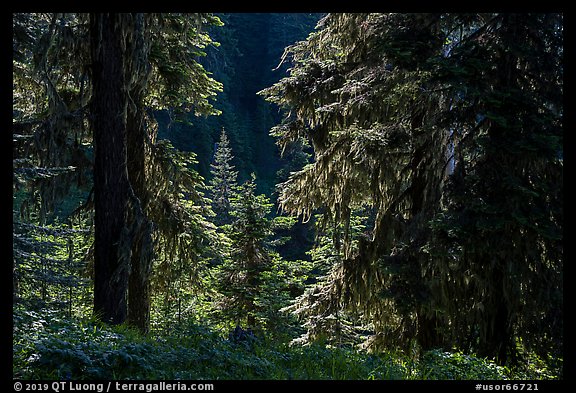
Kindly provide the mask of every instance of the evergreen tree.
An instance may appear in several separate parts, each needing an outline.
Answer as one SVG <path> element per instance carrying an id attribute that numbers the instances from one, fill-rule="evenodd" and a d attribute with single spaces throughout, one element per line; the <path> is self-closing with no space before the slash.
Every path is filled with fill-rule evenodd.
<path id="1" fill-rule="evenodd" d="M 281 147 L 302 138 L 307 139 L 314 150 L 314 161 L 293 175 L 283 184 L 279 200 L 284 210 L 303 216 L 305 221 L 320 208 L 328 220 L 341 228 L 341 236 L 334 237 L 334 248 L 342 254 L 342 262 L 333 267 L 333 284 L 340 288 L 328 292 L 333 296 L 323 300 L 333 314 L 340 307 L 359 310 L 376 329 L 374 345 L 408 346 L 417 334 L 435 333 L 423 325 L 434 326 L 415 297 L 425 284 L 418 272 L 418 259 L 402 264 L 402 274 L 393 274 L 397 269 L 393 266 L 384 270 L 381 265 L 393 263 L 398 259 L 392 258 L 403 244 L 416 237 L 409 229 L 419 229 L 417 222 L 423 222 L 434 213 L 439 196 L 437 190 L 444 174 L 436 168 L 443 166 L 443 129 L 429 129 L 425 122 L 437 105 L 437 98 L 423 88 L 428 74 L 425 69 L 426 55 L 443 42 L 433 32 L 435 15 L 330 14 L 318 24 L 322 29 L 291 48 L 294 66 L 289 77 L 264 92 L 273 101 L 291 112 L 273 131 Z M 352 210 L 364 205 L 369 205 L 371 227 L 366 237 L 354 244 L 350 228 Z M 439 337 L 419 338 L 420 344 L 425 348 L 438 346 Z M 419 37 L 425 44 L 416 39 L 407 42 L 408 37 Z"/>
<path id="2" fill-rule="evenodd" d="M 240 182 L 248 180 L 252 171 L 258 175 L 258 191 L 269 195 L 273 192 L 276 181 L 276 173 L 286 161 L 281 161 L 273 140 L 268 134 L 269 129 L 279 120 L 279 113 L 254 93 L 277 80 L 285 73 L 285 66 L 277 67 L 285 47 L 300 39 L 304 39 L 312 29 L 319 18 L 319 14 L 234 13 L 216 14 L 222 21 L 225 26 L 208 30 L 212 38 L 221 44 L 217 47 L 207 47 L 206 56 L 199 59 L 200 64 L 213 73 L 213 78 L 223 83 L 223 89 L 213 106 L 222 112 L 221 116 L 199 117 L 188 117 L 182 122 L 171 121 L 164 112 L 160 121 L 160 135 L 171 140 L 176 148 L 187 151 L 194 151 L 198 156 L 198 172 L 206 178 L 210 178 L 210 164 L 213 160 L 214 144 L 218 142 L 221 128 L 225 129 L 235 157 L 234 163 Z"/>
<path id="3" fill-rule="evenodd" d="M 238 194 L 234 199 L 233 220 L 227 231 L 231 242 L 230 257 L 221 267 L 221 278 L 219 289 L 225 296 L 225 303 L 221 306 L 226 317 L 236 325 L 245 325 L 252 329 L 256 329 L 260 324 L 257 317 L 261 311 L 261 306 L 258 302 L 258 298 L 262 290 L 262 272 L 269 267 L 272 258 L 266 240 L 272 233 L 270 220 L 267 216 L 272 206 L 264 195 L 255 195 L 255 177 L 242 185 Z"/>
<path id="4" fill-rule="evenodd" d="M 519 339 L 533 349 L 546 347 L 534 328 L 537 324 L 556 345 L 561 342 L 562 214 L 562 16 L 554 14 L 330 14 L 319 23 L 320 30 L 288 49 L 294 63 L 289 76 L 262 93 L 289 113 L 274 130 L 281 147 L 304 137 L 314 149 L 314 161 L 283 183 L 279 202 L 286 211 L 308 218 L 321 208 L 330 219 L 342 225 L 343 262 L 335 268 L 332 295 L 324 300 L 329 307 L 359 308 L 376 329 L 373 344 L 408 347 L 415 339 L 422 349 L 460 345 L 505 363 Z M 351 211 L 364 203 L 373 209 L 368 237 L 353 245 L 350 233 Z M 535 314 L 546 315 L 545 322 L 535 324 Z M 531 285 L 543 274 L 547 285 Z M 542 34 L 533 34 L 535 25 Z"/>
<path id="5" fill-rule="evenodd" d="M 363 339 L 360 332 L 370 331 L 362 317 L 361 308 L 346 310 L 333 303 L 338 299 L 334 291 L 341 291 L 338 268 L 343 264 L 343 257 L 341 243 L 341 238 L 343 234 L 343 228 L 341 224 L 330 220 L 327 216 L 318 214 L 315 219 L 317 238 L 315 245 L 308 253 L 311 258 L 310 270 L 313 274 L 313 285 L 309 285 L 300 295 L 293 300 L 286 310 L 294 313 L 306 329 L 305 333 L 293 341 L 307 346 L 313 342 L 321 342 L 336 346 L 354 346 L 362 343 Z M 366 235 L 368 213 L 363 209 L 356 209 L 351 216 L 350 231 L 355 244 Z"/>
<path id="6" fill-rule="evenodd" d="M 229 224 L 231 220 L 231 202 L 237 191 L 237 172 L 232 164 L 234 157 L 230 147 L 228 138 L 224 129 L 222 130 L 219 141 L 216 145 L 213 162 L 211 165 L 210 195 L 212 199 L 212 209 L 216 215 L 214 222 L 218 225 Z"/>
<path id="7" fill-rule="evenodd" d="M 149 325 L 150 295 L 150 276 L 152 267 L 153 251 L 152 236 L 153 220 L 164 236 L 175 236 L 174 228 L 180 226 L 173 220 L 167 220 L 165 215 L 156 216 L 153 209 L 148 209 L 150 188 L 156 188 L 157 197 L 162 186 L 149 180 L 146 165 L 146 142 L 155 139 L 155 132 L 148 132 L 144 104 L 147 95 L 155 95 L 161 99 L 164 105 L 179 105 L 178 109 L 194 103 L 196 113 L 216 113 L 205 98 L 218 88 L 188 53 L 199 55 L 191 50 L 195 46 L 202 47 L 210 43 L 210 39 L 197 33 L 191 34 L 187 40 L 174 39 L 185 30 L 195 32 L 205 16 L 197 15 L 197 21 L 178 15 L 157 15 L 155 21 L 153 17 L 146 18 L 141 14 L 128 15 L 114 24 L 119 30 L 118 35 L 127 41 L 119 44 L 119 63 L 112 71 L 123 77 L 131 77 L 114 86 L 127 95 L 123 98 L 124 111 L 120 112 L 119 121 L 125 129 L 124 134 L 120 139 L 110 139 L 116 148 L 126 149 L 129 142 L 130 152 L 125 161 L 130 162 L 130 168 L 117 172 L 124 174 L 131 170 L 129 182 L 126 187 L 124 207 L 130 202 L 125 224 L 112 226 L 118 230 L 118 251 L 112 251 L 112 258 L 118 255 L 119 267 L 103 271 L 130 273 L 130 322 L 146 333 Z M 118 291 L 126 292 L 124 280 L 105 279 L 106 285 L 118 281 Z M 173 191 L 179 196 L 178 187 L 182 179 L 172 177 Z M 91 46 L 98 51 L 101 35 L 97 32 Z M 107 199 L 117 200 L 113 193 L 99 193 Z M 156 203 L 161 202 L 170 206 L 170 198 L 157 198 Z M 157 38 L 153 33 L 157 25 L 164 33 Z M 183 84 L 184 78 L 194 77 L 195 84 Z M 99 243 L 96 235 L 95 249 L 103 248 L 107 241 Z M 154 165 L 154 160 L 161 154 L 153 154 L 147 165 Z M 95 181 L 95 197 L 98 198 L 98 182 Z M 177 250 L 182 251 L 176 240 L 172 244 Z M 96 59 L 95 64 L 102 64 L 104 60 Z M 167 62 L 179 68 L 166 67 Z M 97 121 L 104 113 L 94 117 Z M 175 205 L 171 211 L 179 212 Z M 113 164 L 108 160 L 104 159 L 105 164 Z M 147 83 L 152 76 L 152 85 Z M 99 209 L 96 205 L 96 218 Z M 104 219 L 103 226 L 109 223 Z M 157 176 L 155 182 L 163 177 Z M 120 213 L 114 217 L 123 217 Z M 156 150 L 162 149 L 157 145 Z M 99 173 L 96 167 L 95 174 Z"/>
<path id="8" fill-rule="evenodd" d="M 445 190 L 445 207 L 434 221 L 434 232 L 429 243 L 434 258 L 428 268 L 436 270 L 438 281 L 433 291 L 437 306 L 444 310 L 447 322 L 458 345 L 475 350 L 483 356 L 496 357 L 500 363 L 517 360 L 519 350 L 532 350 L 543 356 L 561 356 L 563 339 L 563 103 L 563 17 L 557 14 L 496 14 L 472 19 L 454 17 L 455 21 L 477 29 L 475 33 L 456 38 L 452 43 L 449 57 L 442 61 L 440 81 L 449 80 L 454 95 L 459 95 L 465 101 L 447 110 L 446 117 L 455 131 L 455 169 Z"/>
<path id="9" fill-rule="evenodd" d="M 149 26 L 154 17 L 139 13 L 134 15 L 131 23 L 132 33 L 126 47 L 128 58 L 126 73 L 131 76 L 128 91 L 131 103 L 128 107 L 126 117 L 127 136 L 126 141 L 128 156 L 127 169 L 130 182 L 134 195 L 138 198 L 135 207 L 135 215 L 138 221 L 136 232 L 131 243 L 131 262 L 128 293 L 128 322 L 139 329 L 142 333 L 147 333 L 150 325 L 150 276 L 154 254 L 152 240 L 153 224 L 147 215 L 150 196 L 146 186 L 149 182 L 146 167 L 146 156 L 150 154 L 146 144 L 153 135 L 149 126 L 150 121 L 146 113 L 145 99 L 148 82 L 152 69 L 149 58 L 150 52 L 150 30 Z"/>
<path id="10" fill-rule="evenodd" d="M 138 199 L 136 228 L 132 241 L 130 286 L 129 290 L 131 314 L 128 321 L 143 332 L 148 331 L 150 315 L 150 282 L 154 252 L 152 234 L 154 225 L 164 237 L 178 237 L 176 228 L 182 229 L 188 227 L 177 221 L 189 218 L 178 198 L 169 198 L 161 190 L 165 187 L 158 181 L 171 182 L 173 187 L 169 192 L 180 196 L 181 186 L 185 184 L 188 189 L 185 196 L 202 210 L 205 201 L 198 194 L 197 186 L 203 186 L 203 181 L 193 174 L 188 174 L 189 168 L 183 168 L 179 154 L 165 154 L 161 150 L 167 148 L 172 149 L 172 145 L 153 143 L 157 138 L 156 122 L 147 114 L 147 107 L 157 109 L 169 106 L 176 113 L 187 112 L 193 109 L 196 115 L 220 114 L 211 106 L 207 98 L 216 94 L 222 86 L 209 77 L 207 72 L 197 63 L 196 58 L 204 55 L 203 48 L 212 43 L 209 37 L 200 31 L 204 25 L 220 25 L 219 20 L 208 14 L 134 14 L 131 27 L 132 31 L 126 49 L 128 73 L 132 77 L 129 92 L 131 100 L 127 115 L 129 131 L 127 142 L 130 154 L 128 167 L 132 187 Z M 179 246 L 180 241 L 199 240 L 195 235 L 179 241 L 175 239 L 169 242 L 181 254 L 189 254 L 185 249 L 199 250 L 196 245 Z M 170 219 L 164 214 L 158 214 L 158 207 L 152 205 L 160 203 L 170 206 L 174 214 Z M 157 165 L 153 162 L 160 157 L 171 160 L 171 165 Z M 189 222 L 204 226 L 203 222 L 196 219 Z M 194 157 L 183 160 L 187 165 L 193 161 Z M 157 170 L 168 172 L 160 175 Z M 156 198 L 152 198 L 153 192 L 155 188 Z M 156 251 L 166 249 L 158 246 Z"/>
<path id="11" fill-rule="evenodd" d="M 206 24 L 219 24 L 219 20 L 209 14 L 124 14 L 120 15 L 80 14 L 19 14 L 14 16 L 15 80 L 15 134 L 24 145 L 20 151 L 40 161 L 40 166 L 61 170 L 65 164 L 78 163 L 78 170 L 67 176 L 44 176 L 42 183 L 32 185 L 41 189 L 41 212 L 43 216 L 52 209 L 56 199 L 65 195 L 74 176 L 81 183 L 85 171 L 90 170 L 91 140 L 85 125 L 91 125 L 95 147 L 94 184 L 94 203 L 97 207 L 95 248 L 97 285 L 95 311 L 117 324 L 126 318 L 143 332 L 148 330 L 150 301 L 149 284 L 154 252 L 174 254 L 185 257 L 198 250 L 198 237 L 190 233 L 182 237 L 182 228 L 189 228 L 187 211 L 193 208 L 195 214 L 206 212 L 202 195 L 197 188 L 203 180 L 176 162 L 162 162 L 178 157 L 169 145 L 156 141 L 157 131 L 147 109 L 175 108 L 175 112 L 194 110 L 198 114 L 217 114 L 208 100 L 221 88 L 195 60 L 212 41 L 200 29 Z M 29 86 L 35 86 L 32 91 L 48 106 L 36 105 L 27 91 Z M 32 161 L 27 158 L 16 162 L 25 171 Z M 178 199 L 186 187 L 188 201 L 184 204 Z M 209 232 L 202 220 L 191 220 Z M 115 78 L 116 84 L 107 87 L 106 82 Z M 82 207 L 93 208 L 91 199 Z M 106 191 L 115 181 L 118 186 Z M 131 299 L 126 306 L 127 290 Z M 104 29 L 115 30 L 108 35 Z"/>
<path id="12" fill-rule="evenodd" d="M 94 89 L 91 102 L 92 124 L 95 154 L 94 171 L 95 215 L 94 268 L 94 313 L 104 321 L 116 324 L 123 323 L 127 316 L 127 301 L 128 279 L 130 272 L 130 259 L 124 248 L 125 230 L 128 226 L 128 217 L 126 213 L 130 206 L 130 187 L 127 168 L 127 145 L 126 113 L 128 102 L 126 76 L 124 72 L 124 56 L 126 16 L 97 14 L 90 18 L 92 61 L 96 65 L 92 76 Z"/>
<path id="13" fill-rule="evenodd" d="M 13 14 L 13 264 L 14 302 L 26 302 L 27 306 L 69 307 L 69 315 L 79 306 L 86 307 L 84 294 L 90 286 L 81 273 L 86 264 L 85 255 L 93 240 L 91 232 L 85 228 L 93 219 L 75 213 L 89 194 L 91 169 L 87 141 L 91 138 L 83 120 L 88 101 L 86 71 L 81 68 L 81 59 L 88 58 L 87 46 L 77 45 L 76 35 L 86 37 L 87 30 L 83 18 L 73 14 L 21 14 Z"/>
<path id="14" fill-rule="evenodd" d="M 173 148 L 169 141 L 158 141 L 154 150 L 155 164 L 151 169 L 150 176 L 161 186 L 157 190 L 160 200 L 151 205 L 151 215 L 159 227 L 155 237 L 155 250 L 157 254 L 151 275 L 151 289 L 156 296 L 157 312 L 157 322 L 162 322 L 170 328 L 177 319 L 181 320 L 183 308 L 189 308 L 189 301 L 204 288 L 203 272 L 207 261 L 213 259 L 215 254 L 219 254 L 220 240 L 216 233 L 217 229 L 209 219 L 214 215 L 210 208 L 210 202 L 204 195 L 205 186 L 201 177 L 193 168 L 197 163 L 195 153 L 183 152 Z M 192 313 L 189 317 L 196 317 Z"/>
<path id="15" fill-rule="evenodd" d="M 222 319 L 235 326 L 245 326 L 254 331 L 268 330 L 274 336 L 274 331 L 284 319 L 279 310 L 287 304 L 291 285 L 296 283 L 295 273 L 274 249 L 275 243 L 273 236 L 276 228 L 290 226 L 293 220 L 275 220 L 270 218 L 272 205 L 266 195 L 256 195 L 255 175 L 252 179 L 241 185 L 238 193 L 232 200 L 231 214 L 233 218 L 231 224 L 224 226 L 224 230 L 230 241 L 229 255 L 217 269 L 217 282 L 216 287 L 221 296 L 218 307 Z"/>

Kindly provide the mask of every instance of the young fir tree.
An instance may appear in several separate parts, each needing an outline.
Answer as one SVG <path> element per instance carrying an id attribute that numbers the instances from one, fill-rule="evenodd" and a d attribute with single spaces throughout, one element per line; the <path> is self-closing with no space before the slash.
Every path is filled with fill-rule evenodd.
<path id="1" fill-rule="evenodd" d="M 229 140 L 223 128 L 219 140 L 217 144 L 214 155 L 213 164 L 211 164 L 211 170 L 212 178 L 210 181 L 210 195 L 212 199 L 212 209 L 216 215 L 214 219 L 215 224 L 220 225 L 229 224 L 231 221 L 231 202 L 238 190 L 237 179 L 238 174 L 231 162 L 234 158 L 232 151 L 229 145 Z"/>
<path id="2" fill-rule="evenodd" d="M 274 330 L 283 324 L 284 319 L 279 310 L 287 304 L 291 285 L 297 285 L 294 271 L 279 255 L 274 249 L 275 243 L 273 237 L 275 229 L 282 226 L 286 227 L 292 224 L 293 220 L 271 219 L 270 214 L 273 206 L 265 195 L 256 195 L 255 174 L 252 178 L 241 185 L 238 193 L 231 199 L 231 209 L 232 223 L 224 226 L 224 230 L 230 241 L 229 255 L 217 269 L 217 291 L 222 295 L 218 307 L 221 319 L 234 326 L 246 327 L 256 331 L 266 330 L 274 334 Z"/>

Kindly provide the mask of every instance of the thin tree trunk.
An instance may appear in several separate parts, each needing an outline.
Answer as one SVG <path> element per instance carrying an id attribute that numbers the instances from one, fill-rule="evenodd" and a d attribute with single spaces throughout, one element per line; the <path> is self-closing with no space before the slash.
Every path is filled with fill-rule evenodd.
<path id="1" fill-rule="evenodd" d="M 127 315 L 127 304 L 126 297 L 129 272 L 130 268 L 126 262 L 122 263 L 118 252 L 118 242 L 127 220 L 128 194 L 129 187 L 127 171 L 126 128 L 126 109 L 127 101 L 123 54 L 122 14 L 90 14 L 91 49 L 93 64 L 92 126 L 94 142 L 94 192 L 95 214 L 94 267 L 94 313 L 103 321 L 114 324 L 124 323 Z"/>

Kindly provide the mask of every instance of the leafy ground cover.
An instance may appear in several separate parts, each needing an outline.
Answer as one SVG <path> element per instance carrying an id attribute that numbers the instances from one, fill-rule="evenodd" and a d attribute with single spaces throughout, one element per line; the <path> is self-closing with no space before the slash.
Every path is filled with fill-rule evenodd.
<path id="1" fill-rule="evenodd" d="M 534 362 L 512 370 L 487 360 L 456 352 L 430 351 L 417 358 L 392 353 L 370 354 L 351 348 L 330 348 L 319 344 L 301 347 L 248 337 L 238 340 L 194 323 L 182 324 L 167 337 L 151 335 L 147 338 L 124 326 L 111 327 L 89 319 L 80 320 L 67 318 L 55 311 L 14 309 L 13 378 L 18 379 L 55 379 L 59 380 L 110 379 L 233 380 L 259 379 L 274 380 L 368 380 L 479 379 L 496 380 L 519 379 L 553 379 L 558 377 L 558 371 L 547 368 L 543 362 Z"/>

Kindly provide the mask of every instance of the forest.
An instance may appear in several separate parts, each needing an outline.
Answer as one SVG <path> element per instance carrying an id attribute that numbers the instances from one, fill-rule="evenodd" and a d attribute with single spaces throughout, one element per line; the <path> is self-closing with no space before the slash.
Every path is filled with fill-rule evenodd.
<path id="1" fill-rule="evenodd" d="M 12 19 L 13 50 L 12 181 L 12 377 L 13 381 L 199 380 L 443 380 L 532 381 L 536 384 L 564 380 L 563 267 L 563 13 L 14 13 Z"/>

